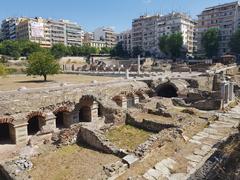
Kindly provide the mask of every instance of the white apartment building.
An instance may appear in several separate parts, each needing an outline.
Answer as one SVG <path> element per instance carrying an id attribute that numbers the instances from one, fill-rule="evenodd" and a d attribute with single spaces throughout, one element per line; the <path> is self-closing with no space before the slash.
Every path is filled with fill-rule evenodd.
<path id="1" fill-rule="evenodd" d="M 107 47 L 107 43 L 104 41 L 99 40 L 99 41 L 94 40 L 94 33 L 90 32 L 86 32 L 84 33 L 83 44 L 88 46 L 97 48 L 98 49 L 102 49 L 103 47 Z"/>
<path id="2" fill-rule="evenodd" d="M 66 20 L 58 20 L 46 19 L 39 17 L 33 18 L 29 18 L 10 18 L 3 20 L 2 25 L 1 32 L 2 30 L 3 39 L 13 39 L 11 40 L 24 39 L 29 40 L 33 42 L 39 43 L 43 47 L 50 47 L 55 44 L 61 43 L 67 46 L 71 46 L 74 45 L 79 46 L 83 44 L 84 33 L 81 27 L 76 23 Z"/>
<path id="3" fill-rule="evenodd" d="M 130 30 L 126 30 L 128 31 L 125 31 L 119 34 L 117 34 L 117 43 L 121 42 L 124 50 L 129 52 L 130 53 L 131 53 L 132 47 L 132 31 Z"/>
<path id="4" fill-rule="evenodd" d="M 116 46 L 117 41 L 116 34 L 113 30 L 112 28 L 102 27 L 98 28 L 94 31 L 94 40 L 97 41 L 102 41 L 106 42 L 107 46 L 108 47 L 112 48 L 112 47 Z"/>
<path id="5" fill-rule="evenodd" d="M 16 39 L 21 40 L 29 40 L 33 42 L 39 43 L 41 47 L 43 47 L 50 48 L 52 43 L 51 42 L 51 32 L 50 27 L 45 19 L 41 18 L 21 18 L 21 19 L 16 27 Z"/>
<path id="6" fill-rule="evenodd" d="M 106 42 L 102 41 L 96 41 L 92 40 L 94 41 L 85 42 L 82 44 L 92 47 L 94 47 L 101 50 L 102 48 L 107 47 L 107 46 Z"/>
<path id="7" fill-rule="evenodd" d="M 48 24 L 50 25 L 51 29 L 51 36 L 52 44 L 54 44 L 61 43 L 67 46 L 71 46 L 76 45 L 74 46 L 79 46 L 83 44 L 84 33 L 81 27 L 76 23 L 72 22 L 68 20 L 48 20 Z"/>
<path id="8" fill-rule="evenodd" d="M 169 35 L 173 33 L 178 33 L 176 32 L 182 33 L 184 46 L 187 50 L 189 54 L 192 54 L 195 50 L 196 49 L 194 41 L 195 26 L 196 24 L 191 18 L 191 17 L 183 13 L 176 13 L 174 12 L 167 15 L 141 16 L 138 18 L 133 20 L 132 25 L 132 48 L 137 46 L 143 49 L 143 51 L 148 52 L 149 52 L 156 55 L 156 54 L 161 55 L 161 53 L 158 46 L 159 42 L 159 38 L 164 35 Z"/>
<path id="9" fill-rule="evenodd" d="M 232 34 L 240 27 L 240 5 L 238 1 L 234 2 L 233 2 L 215 6 L 207 8 L 199 15 L 198 16 L 198 23 L 197 27 L 198 35 L 197 33 L 198 47 L 198 53 L 200 54 L 204 54 L 204 50 L 201 43 L 202 36 L 204 32 L 211 28 L 215 28 L 219 29 L 220 35 L 219 39 L 220 41 L 220 45 L 218 53 L 220 57 L 221 56 L 230 51 L 228 44 Z"/>

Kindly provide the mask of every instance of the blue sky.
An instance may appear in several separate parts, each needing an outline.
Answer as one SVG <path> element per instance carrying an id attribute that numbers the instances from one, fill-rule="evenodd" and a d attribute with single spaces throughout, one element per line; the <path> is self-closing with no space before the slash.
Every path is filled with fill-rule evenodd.
<path id="1" fill-rule="evenodd" d="M 198 14 L 206 7 L 219 4 L 234 1 L 228 0 L 1 0 L 0 11 L 0 19 L 12 16 L 25 16 L 34 17 L 39 16 L 47 18 L 62 19 L 68 19 L 78 23 L 83 26 L 84 30 L 91 31 L 100 26 L 109 26 L 114 27 L 117 32 L 131 28 L 131 20 L 147 12 L 150 14 L 158 13 L 163 14 L 173 11 L 178 11 L 185 12 L 189 14 L 194 17 Z"/>

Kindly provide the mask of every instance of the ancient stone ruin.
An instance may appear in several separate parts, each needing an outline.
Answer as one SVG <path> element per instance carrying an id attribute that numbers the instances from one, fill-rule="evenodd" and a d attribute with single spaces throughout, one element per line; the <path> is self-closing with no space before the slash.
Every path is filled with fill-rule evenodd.
<path id="1" fill-rule="evenodd" d="M 13 144 L 19 147 L 32 147 L 36 144 L 45 144 L 52 143 L 58 148 L 75 144 L 83 144 L 96 151 L 113 155 L 119 158 L 119 161 L 103 165 L 103 172 L 95 175 L 95 179 L 113 179 L 118 177 L 134 179 L 187 179 L 205 175 L 199 172 L 208 158 L 214 156 L 219 142 L 223 144 L 228 141 L 230 134 L 233 136 L 238 133 L 239 123 L 239 107 L 237 97 L 237 85 L 234 79 L 226 78 L 235 71 L 227 69 L 217 72 L 192 73 L 182 74 L 187 71 L 185 66 L 181 66 L 182 72 L 177 74 L 141 76 L 137 78 L 122 79 L 114 82 L 96 83 L 85 85 L 69 85 L 61 87 L 47 88 L 33 90 L 29 89 L 7 92 L 0 92 L 0 145 Z M 31 157 L 23 157 L 2 163 L 1 174 L 9 179 L 23 179 L 28 176 L 28 172 L 34 165 L 31 161 Z M 111 134 L 117 128 L 123 126 L 137 133 L 129 137 L 134 139 L 138 132 L 141 138 L 146 135 L 145 139 L 132 147 L 121 145 L 119 140 L 111 139 Z M 135 166 L 139 166 L 140 161 L 146 163 L 148 157 L 153 157 L 149 167 L 136 176 L 132 174 Z M 166 153 L 165 158 L 154 157 L 154 151 Z M 163 150 L 169 146 L 169 151 Z M 21 170 L 16 173 L 16 168 Z M 179 68 L 175 64 L 174 69 Z"/>

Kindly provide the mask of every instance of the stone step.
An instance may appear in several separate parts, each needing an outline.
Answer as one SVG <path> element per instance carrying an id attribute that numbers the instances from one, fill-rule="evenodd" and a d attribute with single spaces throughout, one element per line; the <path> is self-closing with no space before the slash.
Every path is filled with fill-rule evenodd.
<path id="1" fill-rule="evenodd" d="M 218 135 L 223 135 L 218 129 L 214 128 L 206 128 L 202 131 L 207 133 L 209 134 Z"/>
<path id="2" fill-rule="evenodd" d="M 212 147 L 207 145 L 203 145 L 201 148 L 202 150 L 210 152 L 212 148 Z"/>
<path id="3" fill-rule="evenodd" d="M 163 179 L 162 174 L 159 170 L 155 169 L 149 169 L 143 176 L 145 179 L 150 180 L 156 180 L 161 179 L 161 176 Z"/>
<path id="4" fill-rule="evenodd" d="M 177 163 L 177 162 L 170 158 L 166 158 L 168 159 L 165 159 L 158 163 L 155 167 L 157 170 L 158 168 L 156 166 L 160 164 L 162 164 L 169 169 L 172 170 L 174 169 L 174 165 L 178 164 Z"/>
<path id="5" fill-rule="evenodd" d="M 220 141 L 220 140 L 213 139 L 209 138 L 204 139 L 206 140 L 200 141 L 203 143 L 201 144 L 207 145 L 211 147 L 212 147 Z"/>
<path id="6" fill-rule="evenodd" d="M 169 177 L 171 173 L 169 169 L 161 162 L 159 163 L 157 163 L 154 168 L 159 171 L 160 176 L 165 177 Z"/>
<path id="7" fill-rule="evenodd" d="M 192 139 L 190 139 L 189 142 L 193 144 L 201 145 L 202 143 L 199 141 Z"/>
<path id="8" fill-rule="evenodd" d="M 208 138 L 217 140 L 221 140 L 224 136 L 216 135 L 209 135 L 209 137 Z"/>
<path id="9" fill-rule="evenodd" d="M 193 154 L 196 155 L 198 155 L 203 157 L 210 151 L 208 149 L 204 149 L 200 148 L 201 149 L 195 149 Z"/>
<path id="10" fill-rule="evenodd" d="M 223 120 L 221 121 L 226 122 L 233 124 L 238 123 L 240 120 L 236 119 L 228 118 L 223 118 Z M 239 116 L 239 118 L 240 118 L 240 117 Z"/>
<path id="11" fill-rule="evenodd" d="M 168 180 L 186 180 L 186 174 L 184 173 L 174 173 L 176 174 L 172 174 L 169 178 Z"/>
<path id="12" fill-rule="evenodd" d="M 208 137 L 210 135 L 207 133 L 202 131 L 202 132 L 197 133 L 196 135 L 199 136 L 204 137 Z"/>
<path id="13" fill-rule="evenodd" d="M 206 137 L 196 135 L 192 137 L 192 139 L 198 141 L 204 139 Z"/>
<path id="14" fill-rule="evenodd" d="M 202 160 L 202 156 L 192 154 L 187 156 L 184 158 L 190 161 L 198 163 Z"/>
<path id="15" fill-rule="evenodd" d="M 214 124 L 209 125 L 209 127 L 214 128 L 231 128 L 235 125 L 230 124 L 226 124 L 218 123 L 219 124 L 216 123 Z"/>

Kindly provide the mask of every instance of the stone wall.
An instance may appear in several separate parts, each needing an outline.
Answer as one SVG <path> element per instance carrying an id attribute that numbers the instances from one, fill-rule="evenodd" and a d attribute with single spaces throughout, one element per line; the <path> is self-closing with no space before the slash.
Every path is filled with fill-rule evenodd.
<path id="1" fill-rule="evenodd" d="M 91 147 L 102 152 L 112 154 L 119 155 L 119 157 L 121 153 L 119 149 L 116 148 L 113 144 L 108 141 L 105 137 L 99 130 L 93 129 L 86 127 L 81 127 L 78 135 L 78 139 L 77 141 L 81 143 L 85 143 Z"/>
<path id="2" fill-rule="evenodd" d="M 82 85 L 68 86 L 60 88 L 48 88 L 40 90 L 31 90 L 8 92 L 0 92 L 0 102 L 1 100 L 0 109 L 0 117 L 6 115 L 13 115 L 23 113 L 27 113 L 40 110 L 39 109 L 43 110 L 50 107 L 54 108 L 62 104 L 68 103 L 77 104 L 83 95 L 93 95 L 100 98 L 107 96 L 109 101 L 113 97 L 122 92 L 129 92 L 136 91 L 140 89 L 146 90 L 149 88 L 144 82 L 130 81 L 107 83 L 87 85 Z"/>
<path id="3" fill-rule="evenodd" d="M 62 112 L 63 114 L 63 121 L 64 127 L 71 127 L 72 124 L 76 124 L 80 122 L 80 109 L 87 106 L 90 110 L 88 116 L 89 116 L 88 121 L 97 123 L 102 121 L 106 123 L 112 123 L 119 124 L 125 121 L 125 114 L 122 108 L 117 105 L 112 99 L 115 96 L 122 93 L 128 94 L 129 93 L 134 93 L 140 90 L 148 90 L 148 86 L 144 82 L 129 81 L 101 84 L 97 85 L 73 86 L 58 88 L 47 88 L 43 90 L 31 90 L 1 93 L 0 100 L 1 100 L 0 109 L 0 123 L 8 120 L 12 125 L 10 129 L 10 133 L 12 141 L 17 144 L 25 144 L 28 140 L 28 133 L 27 128 L 29 119 L 37 116 L 39 125 L 39 131 L 38 135 L 42 134 L 51 133 L 56 129 L 56 118 L 57 113 Z M 137 97 L 135 101 L 138 101 Z"/>
<path id="4" fill-rule="evenodd" d="M 239 160 L 240 136 L 239 132 L 236 134 L 234 134 L 229 137 L 224 141 L 219 144 L 216 150 L 200 168 L 188 178 L 189 180 L 202 179 L 238 179 L 240 174 L 239 171 Z M 227 150 L 228 151 L 224 150 L 228 146 Z"/>
<path id="5" fill-rule="evenodd" d="M 143 119 L 143 121 L 139 121 L 137 120 L 129 114 L 127 114 L 126 120 L 126 124 L 128 124 L 135 127 L 146 130 L 147 131 L 149 131 L 157 133 L 164 129 L 169 128 L 177 127 L 173 124 L 170 123 L 172 122 L 167 122 L 164 124 L 157 122 L 156 122 L 153 120 Z"/>

